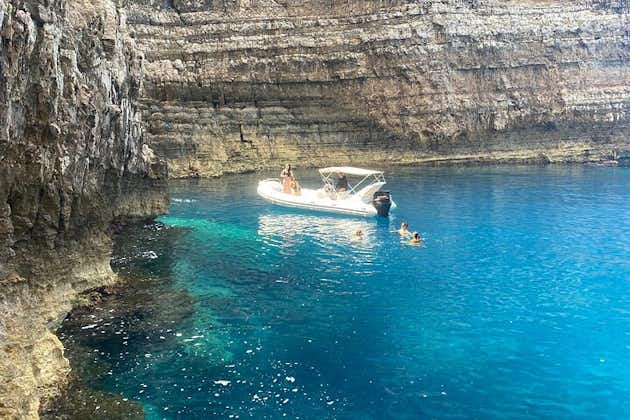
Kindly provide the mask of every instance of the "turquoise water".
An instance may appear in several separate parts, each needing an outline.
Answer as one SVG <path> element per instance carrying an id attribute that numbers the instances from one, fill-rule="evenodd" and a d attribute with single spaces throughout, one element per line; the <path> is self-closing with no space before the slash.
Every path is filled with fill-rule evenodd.
<path id="1" fill-rule="evenodd" d="M 231 176 L 216 180 L 174 182 L 171 188 L 173 201 L 170 213 L 160 219 L 163 225 L 149 225 L 120 238 L 113 266 L 123 274 L 141 273 L 145 278 L 127 293 L 104 302 L 95 314 L 70 321 L 62 332 L 110 367 L 107 373 L 91 378 L 91 386 L 140 402 L 148 418 L 289 418 L 312 419 L 524 418 L 630 418 L 630 168 L 560 167 L 484 167 L 480 168 L 418 168 L 389 170 L 389 187 L 400 208 L 387 219 L 367 219 L 298 212 L 271 206 L 255 196 L 255 183 L 262 175 Z M 404 219 L 426 239 L 423 247 L 405 246 L 394 231 Z M 366 239 L 355 243 L 350 238 L 357 227 L 366 232 Z M 304 169 L 300 174 L 304 185 L 313 180 Z"/>

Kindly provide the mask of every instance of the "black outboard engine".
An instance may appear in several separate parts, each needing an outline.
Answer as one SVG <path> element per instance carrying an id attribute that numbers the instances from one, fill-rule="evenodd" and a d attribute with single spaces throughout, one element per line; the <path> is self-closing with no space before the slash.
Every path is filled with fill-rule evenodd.
<path id="1" fill-rule="evenodd" d="M 378 215 L 382 216 L 387 217 L 391 206 L 391 201 L 390 192 L 386 191 L 378 191 L 374 193 L 372 203 L 377 211 Z"/>

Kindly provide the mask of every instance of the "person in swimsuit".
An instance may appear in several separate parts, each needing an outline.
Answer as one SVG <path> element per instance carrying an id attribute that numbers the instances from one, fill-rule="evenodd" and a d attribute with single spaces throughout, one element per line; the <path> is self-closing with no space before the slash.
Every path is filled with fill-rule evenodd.
<path id="1" fill-rule="evenodd" d="M 290 194 L 291 192 L 291 182 L 292 178 L 294 178 L 292 169 L 290 164 L 286 164 L 280 175 L 280 176 L 282 183 L 282 191 L 285 193 Z"/>
<path id="2" fill-rule="evenodd" d="M 419 235 L 418 232 L 414 232 L 413 235 L 412 239 L 409 242 L 410 245 L 418 245 L 422 243 L 422 240 Z"/>
<path id="3" fill-rule="evenodd" d="M 361 229 L 357 229 L 354 234 L 352 240 L 353 241 L 361 241 L 363 238 L 363 233 Z"/>
<path id="4" fill-rule="evenodd" d="M 398 232 L 399 233 L 401 237 L 405 237 L 412 236 L 412 234 L 408 229 L 408 223 L 404 222 L 402 222 L 401 226 Z"/>

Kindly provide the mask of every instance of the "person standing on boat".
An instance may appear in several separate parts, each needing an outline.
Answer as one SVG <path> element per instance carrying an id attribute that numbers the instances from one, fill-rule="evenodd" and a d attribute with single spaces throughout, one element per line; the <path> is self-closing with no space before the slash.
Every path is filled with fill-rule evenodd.
<path id="1" fill-rule="evenodd" d="M 283 192 L 289 194 L 291 193 L 291 186 L 292 180 L 294 177 L 292 169 L 290 164 L 286 164 L 280 175 L 280 177 L 282 181 Z"/>
<path id="2" fill-rule="evenodd" d="M 338 178 L 336 186 L 336 191 L 339 192 L 344 192 L 348 190 L 349 186 L 347 178 L 344 173 L 339 172 L 341 173 L 338 173 Z"/>

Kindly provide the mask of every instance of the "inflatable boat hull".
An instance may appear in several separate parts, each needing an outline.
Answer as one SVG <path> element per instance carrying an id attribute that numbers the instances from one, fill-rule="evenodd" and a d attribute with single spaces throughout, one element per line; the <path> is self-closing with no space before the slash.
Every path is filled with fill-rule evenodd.
<path id="1" fill-rule="evenodd" d="M 366 203 L 358 196 L 353 196 L 343 199 L 333 199 L 322 190 L 315 190 L 303 188 L 301 195 L 288 194 L 283 192 L 281 183 L 277 179 L 261 180 L 258 185 L 257 192 L 260 196 L 268 201 L 278 205 L 286 207 L 333 213 L 370 217 L 379 214 L 372 202 Z M 392 199 L 390 208 L 395 208 L 395 204 Z"/>

